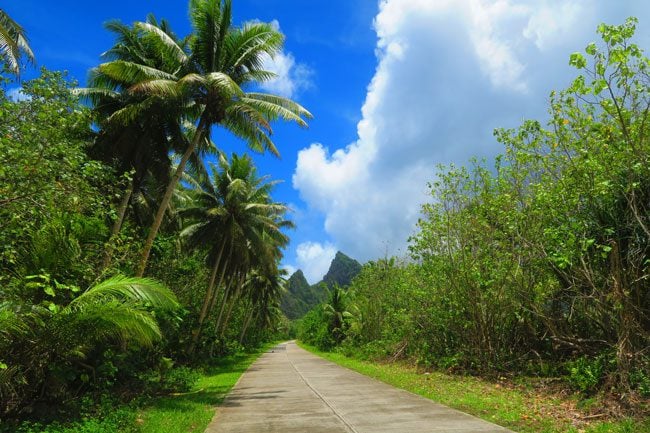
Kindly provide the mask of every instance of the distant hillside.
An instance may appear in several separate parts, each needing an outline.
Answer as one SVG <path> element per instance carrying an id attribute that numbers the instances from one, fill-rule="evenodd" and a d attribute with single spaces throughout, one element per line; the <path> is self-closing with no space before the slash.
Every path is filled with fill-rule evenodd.
<path id="1" fill-rule="evenodd" d="M 348 286 L 351 282 L 353 278 L 357 276 L 361 270 L 361 264 L 355 260 L 351 258 L 339 251 L 333 260 L 328 271 L 323 278 L 323 282 L 330 288 L 337 284 L 342 287 Z"/>
<path id="2" fill-rule="evenodd" d="M 283 297 L 281 301 L 281 309 L 286 316 L 290 319 L 300 318 L 316 305 L 326 300 L 328 295 L 326 290 L 337 284 L 342 287 L 348 286 L 352 280 L 361 270 L 361 265 L 355 260 L 349 257 L 341 252 L 337 252 L 331 263 L 328 271 L 322 281 L 310 286 L 301 270 L 296 271 L 288 280 L 287 288 L 287 292 Z"/>
<path id="3" fill-rule="evenodd" d="M 287 291 L 281 300 L 281 309 L 289 319 L 293 319 L 303 316 L 310 308 L 307 301 L 313 302 L 314 295 L 302 271 L 299 270 L 290 276 L 287 283 Z"/>

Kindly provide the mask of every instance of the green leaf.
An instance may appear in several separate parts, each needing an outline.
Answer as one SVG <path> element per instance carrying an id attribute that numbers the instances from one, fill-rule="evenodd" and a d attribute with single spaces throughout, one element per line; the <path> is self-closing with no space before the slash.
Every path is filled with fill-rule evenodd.
<path id="1" fill-rule="evenodd" d="M 596 95 L 600 94 L 603 90 L 607 88 L 607 81 L 604 79 L 601 79 L 597 80 L 593 83 L 594 93 Z"/>
<path id="2" fill-rule="evenodd" d="M 54 297 L 56 296 L 55 292 L 53 287 L 49 286 L 45 286 L 44 285 L 43 290 L 46 294 L 51 296 Z"/>
<path id="3" fill-rule="evenodd" d="M 592 42 L 588 44 L 585 50 L 586 53 L 593 56 L 594 55 L 596 54 L 597 50 L 596 44 Z"/>
<path id="4" fill-rule="evenodd" d="M 581 69 L 585 68 L 587 64 L 586 60 L 582 54 L 578 52 L 575 52 L 570 55 L 570 59 L 569 64 L 572 66 L 576 67 L 577 69 Z"/>

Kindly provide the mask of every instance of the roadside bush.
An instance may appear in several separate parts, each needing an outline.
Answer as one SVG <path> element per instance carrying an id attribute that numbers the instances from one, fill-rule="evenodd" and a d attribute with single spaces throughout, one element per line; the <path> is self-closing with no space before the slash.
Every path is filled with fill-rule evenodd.
<path id="1" fill-rule="evenodd" d="M 335 341 L 333 336 L 328 330 L 329 319 L 324 313 L 322 305 L 317 305 L 302 318 L 298 335 L 299 339 L 307 344 L 312 345 L 322 350 L 328 350 L 334 347 Z"/>
<path id="2" fill-rule="evenodd" d="M 631 373 L 630 378 L 630 382 L 632 387 L 638 391 L 641 396 L 646 397 L 650 397 L 650 369 L 636 369 Z"/>
<path id="3" fill-rule="evenodd" d="M 604 358 L 601 357 L 595 358 L 582 357 L 568 363 L 568 368 L 569 374 L 568 379 L 572 386 L 581 391 L 587 393 L 595 391 L 604 379 L 605 373 L 605 365 Z"/>
<path id="4" fill-rule="evenodd" d="M 168 392 L 186 392 L 191 390 L 198 380 L 200 376 L 199 372 L 192 368 L 183 366 L 175 367 L 171 369 L 162 376 L 160 383 L 161 391 Z"/>

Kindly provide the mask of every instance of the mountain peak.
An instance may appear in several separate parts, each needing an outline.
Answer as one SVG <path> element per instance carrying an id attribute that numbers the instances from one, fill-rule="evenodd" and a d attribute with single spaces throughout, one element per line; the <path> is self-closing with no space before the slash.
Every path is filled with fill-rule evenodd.
<path id="1" fill-rule="evenodd" d="M 354 277 L 361 271 L 361 264 L 340 251 L 337 251 L 328 271 L 323 278 L 323 282 L 325 282 L 329 288 L 335 285 L 338 285 L 342 287 L 349 285 Z"/>
<path id="2" fill-rule="evenodd" d="M 301 317 L 312 308 L 327 299 L 328 293 L 324 285 L 330 289 L 336 285 L 343 287 L 349 285 L 354 277 L 361 271 L 361 264 L 343 253 L 338 251 L 331 263 L 328 271 L 321 282 L 310 286 L 303 273 L 300 269 L 294 272 L 287 280 L 287 291 L 284 295 L 281 301 L 281 308 L 285 315 L 290 319 L 295 319 Z"/>

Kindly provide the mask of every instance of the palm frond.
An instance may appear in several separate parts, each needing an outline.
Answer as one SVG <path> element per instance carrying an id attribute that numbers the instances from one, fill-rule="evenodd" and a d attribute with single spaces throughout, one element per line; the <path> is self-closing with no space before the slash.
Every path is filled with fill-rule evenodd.
<path id="1" fill-rule="evenodd" d="M 273 104 L 281 107 L 301 117 L 308 119 L 312 119 L 313 115 L 306 109 L 303 106 L 288 98 L 270 94 L 255 92 L 250 92 L 246 94 L 246 98 L 248 98 Z"/>
<path id="2" fill-rule="evenodd" d="M 84 304 L 95 302 L 99 300 L 114 299 L 120 300 L 146 303 L 156 308 L 167 309 L 173 309 L 178 308 L 179 304 L 175 296 L 168 288 L 156 281 L 148 278 L 141 278 L 121 276 L 118 275 L 110 278 L 90 288 L 76 298 L 69 304 L 68 308 L 82 308 Z"/>
<path id="3" fill-rule="evenodd" d="M 150 347 L 156 341 L 160 340 L 161 336 L 160 329 L 154 317 L 139 304 L 132 302 L 121 302 L 117 300 L 102 301 L 95 299 L 91 301 L 85 301 L 83 307 L 77 304 L 73 312 L 69 310 L 61 314 L 61 320 L 66 320 L 71 323 L 61 326 L 69 326 L 73 325 L 81 329 L 88 329 L 92 331 L 86 336 L 93 341 L 118 340 L 125 343 L 133 342 L 143 346 Z M 85 353 L 81 349 L 80 354 Z"/>
<path id="4" fill-rule="evenodd" d="M 189 60 L 189 57 L 183 49 L 172 36 L 171 36 L 158 26 L 147 22 L 136 22 L 133 27 L 145 33 L 154 36 L 159 42 L 162 52 L 172 58 L 179 63 L 179 66 L 187 64 Z"/>
<path id="5" fill-rule="evenodd" d="M 252 98 L 245 98 L 242 98 L 242 102 L 252 107 L 257 111 L 265 113 L 266 116 L 273 120 L 280 118 L 284 120 L 293 121 L 305 129 L 307 124 L 300 115 L 288 109 L 281 105 L 266 101 Z"/>
<path id="6" fill-rule="evenodd" d="M 244 93 L 237 83 L 227 74 L 222 72 L 212 72 L 205 75 L 206 83 L 210 89 L 212 89 L 220 94 L 228 95 L 231 98 L 244 96 Z"/>
<path id="7" fill-rule="evenodd" d="M 261 153 L 266 150 L 270 151 L 274 155 L 279 158 L 280 154 L 277 148 L 266 132 L 255 123 L 251 122 L 247 112 L 245 110 L 241 110 L 239 105 L 234 105 L 229 107 L 228 114 L 223 122 L 224 126 L 235 135 L 245 140 L 247 144 L 253 151 Z"/>
<path id="8" fill-rule="evenodd" d="M 26 38 L 23 28 L 7 14 L 4 10 L 0 9 L 0 55 L 5 61 L 10 69 L 14 74 L 19 75 L 20 69 L 19 60 L 23 54 L 30 62 L 34 62 L 34 55 Z"/>
<path id="9" fill-rule="evenodd" d="M 137 83 L 150 80 L 175 80 L 175 76 L 172 74 L 159 69 L 130 61 L 119 60 L 115 60 L 110 62 L 104 63 L 97 66 L 99 71 L 117 81 L 123 83 Z"/>
<path id="10" fill-rule="evenodd" d="M 256 22 L 245 24 L 243 28 L 230 33 L 228 42 L 232 58 L 229 62 L 233 69 L 242 68 L 253 71 L 263 69 L 264 59 L 264 54 L 272 57 L 280 51 L 284 42 L 284 36 L 269 24 Z"/>

